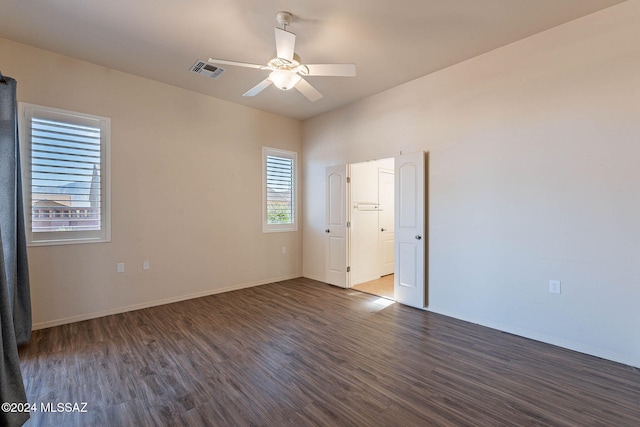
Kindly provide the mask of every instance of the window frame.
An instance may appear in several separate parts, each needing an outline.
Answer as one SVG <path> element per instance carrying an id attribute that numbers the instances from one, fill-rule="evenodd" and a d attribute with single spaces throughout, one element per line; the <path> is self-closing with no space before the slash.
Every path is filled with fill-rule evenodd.
<path id="1" fill-rule="evenodd" d="M 110 182 L 111 178 L 110 161 L 110 118 L 27 103 L 19 102 L 19 124 L 22 171 L 22 183 L 25 205 L 25 216 L 27 240 L 27 246 L 44 246 L 111 242 L 111 189 Z M 32 229 L 32 172 L 31 153 L 32 147 L 31 122 L 34 117 L 78 125 L 90 125 L 100 128 L 100 230 L 90 230 L 46 231 L 34 233 Z"/>
<path id="2" fill-rule="evenodd" d="M 281 232 L 290 232 L 298 230 L 299 207 L 298 186 L 298 165 L 297 152 L 262 146 L 262 229 L 263 233 Z M 276 156 L 290 159 L 293 161 L 292 184 L 293 210 L 293 222 L 285 224 L 268 224 L 267 197 L 267 156 Z"/>

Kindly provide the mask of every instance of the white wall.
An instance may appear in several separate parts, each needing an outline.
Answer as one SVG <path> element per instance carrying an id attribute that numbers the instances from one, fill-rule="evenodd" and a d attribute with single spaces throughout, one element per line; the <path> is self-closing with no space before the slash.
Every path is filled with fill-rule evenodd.
<path id="1" fill-rule="evenodd" d="M 261 147 L 264 145 L 301 152 L 301 122 L 252 109 L 9 41 L 0 39 L 0 63 L 4 74 L 18 80 L 18 101 L 111 117 L 112 225 L 112 242 L 106 243 L 29 248 L 34 326 L 38 328 L 156 304 L 299 276 L 301 272 L 301 232 L 263 234 L 261 230 Z M 116 273 L 116 262 L 125 262 L 125 273 Z M 142 260 L 150 260 L 152 270 L 142 271 Z M 281 246 L 287 246 L 286 256 L 282 254 Z"/>
<path id="2" fill-rule="evenodd" d="M 640 361 L 640 87 L 640 1 L 630 1 L 520 41 L 303 123 L 305 189 L 303 274 L 323 281 L 324 167 L 421 150 L 429 151 L 429 250 L 428 309 L 437 312 L 640 367 Z M 549 279 L 562 280 L 562 295 L 549 294 Z"/>

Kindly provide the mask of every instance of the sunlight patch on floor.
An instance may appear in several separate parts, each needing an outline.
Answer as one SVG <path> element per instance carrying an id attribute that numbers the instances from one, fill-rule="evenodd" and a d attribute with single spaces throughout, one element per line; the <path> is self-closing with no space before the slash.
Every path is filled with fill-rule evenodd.
<path id="1" fill-rule="evenodd" d="M 391 300 L 387 298 L 381 298 L 383 297 L 373 300 L 372 303 L 374 305 L 383 308 L 387 307 L 390 305 L 394 304 L 395 301 Z"/>

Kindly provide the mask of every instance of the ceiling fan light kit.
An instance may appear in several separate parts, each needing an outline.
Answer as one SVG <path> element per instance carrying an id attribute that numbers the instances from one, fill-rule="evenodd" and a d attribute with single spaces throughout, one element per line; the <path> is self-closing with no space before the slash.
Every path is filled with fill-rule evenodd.
<path id="1" fill-rule="evenodd" d="M 353 77 L 357 74 L 355 64 L 302 64 L 300 57 L 295 52 L 295 45 L 296 35 L 286 29 L 291 24 L 293 16 L 290 12 L 281 11 L 276 14 L 276 20 L 282 28 L 275 28 L 276 58 L 271 59 L 266 65 L 260 65 L 219 59 L 209 58 L 209 62 L 220 65 L 229 65 L 271 71 L 268 77 L 243 94 L 243 96 L 250 97 L 257 95 L 272 84 L 284 91 L 295 88 L 311 101 L 314 102 L 323 97 L 320 93 L 302 77 L 311 76 L 328 76 Z"/>
<path id="2" fill-rule="evenodd" d="M 276 69 L 269 74 L 269 80 L 279 89 L 287 91 L 291 89 L 301 80 L 301 76 L 294 72 L 289 70 Z"/>

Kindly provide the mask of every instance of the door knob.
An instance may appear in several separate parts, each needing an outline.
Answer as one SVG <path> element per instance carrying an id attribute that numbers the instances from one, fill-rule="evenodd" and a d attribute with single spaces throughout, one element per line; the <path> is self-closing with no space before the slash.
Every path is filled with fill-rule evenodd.
<path id="1" fill-rule="evenodd" d="M 381 228 L 381 232 L 383 232 L 387 230 L 385 228 Z"/>
<path id="2" fill-rule="evenodd" d="M 416 235 L 415 238 L 416 240 L 420 240 L 422 237 L 420 235 Z"/>
<path id="3" fill-rule="evenodd" d="M 326 229 L 325 232 L 326 233 L 330 233 L 330 229 Z"/>

